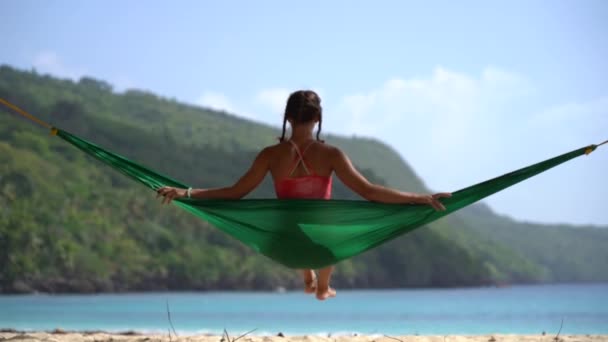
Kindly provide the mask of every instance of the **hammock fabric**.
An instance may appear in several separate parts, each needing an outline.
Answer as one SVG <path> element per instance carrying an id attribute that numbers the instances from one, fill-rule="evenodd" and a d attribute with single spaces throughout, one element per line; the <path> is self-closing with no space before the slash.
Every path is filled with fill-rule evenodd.
<path id="1" fill-rule="evenodd" d="M 452 198 L 441 199 L 447 210 L 440 213 L 425 205 L 386 204 L 364 201 L 332 200 L 284 200 L 270 199 L 212 200 L 176 199 L 173 203 L 203 219 L 262 254 L 281 264 L 291 268 L 319 268 L 331 265 L 361 253 L 431 222 L 524 180 L 581 155 L 591 153 L 598 145 L 590 145 L 481 183 L 454 192 Z M 188 186 L 84 140 L 63 130 L 53 129 L 54 134 L 85 152 L 153 190 L 166 186 L 187 188 Z"/>

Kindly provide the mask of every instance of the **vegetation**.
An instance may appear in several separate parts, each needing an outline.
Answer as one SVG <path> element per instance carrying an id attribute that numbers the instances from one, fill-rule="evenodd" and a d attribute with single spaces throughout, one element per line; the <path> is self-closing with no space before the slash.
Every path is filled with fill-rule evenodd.
<path id="1" fill-rule="evenodd" d="M 151 192 L 11 113 L 2 109 L 0 116 L 0 292 L 87 292 L 140 290 L 271 289 L 281 286 L 292 288 L 301 286 L 297 273 L 272 262 L 195 217 L 172 206 L 161 207 Z M 105 82 L 89 78 L 74 82 L 0 66 L 0 96 L 56 125 L 187 183 L 210 187 L 230 184 L 241 175 L 261 147 L 275 142 L 278 129 L 217 112 L 183 104 L 138 90 L 118 94 Z M 592 227 L 546 226 L 518 222 L 495 214 L 481 204 L 450 216 L 338 265 L 335 283 L 340 287 L 385 287 L 464 286 L 506 283 L 607 281 L 608 275 L 607 230 Z M 411 169 L 392 149 L 373 139 L 328 136 L 327 141 L 343 148 L 367 177 L 374 181 L 410 191 L 425 191 L 424 185 Z M 250 197 L 273 197 L 272 185 L 268 179 Z M 334 191 L 337 198 L 357 198 L 337 180 Z"/>

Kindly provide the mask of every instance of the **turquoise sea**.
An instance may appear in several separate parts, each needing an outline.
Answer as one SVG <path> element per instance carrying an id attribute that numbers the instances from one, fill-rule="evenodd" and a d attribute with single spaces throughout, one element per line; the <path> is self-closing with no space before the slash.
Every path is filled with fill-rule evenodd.
<path id="1" fill-rule="evenodd" d="M 166 307 L 168 302 L 173 324 L 178 333 L 186 334 L 203 333 L 221 333 L 224 328 L 233 333 L 241 333 L 254 329 L 256 334 L 340 334 L 351 333 L 374 334 L 413 334 L 430 335 L 453 334 L 528 334 L 556 334 L 563 320 L 562 334 L 608 334 L 608 284 L 564 285 L 518 286 L 499 288 L 427 289 L 338 291 L 338 297 L 320 303 L 311 296 L 298 292 L 273 293 L 259 292 L 234 292 L 140 293 L 88 295 L 0 295 L 0 328 L 14 328 L 24 330 L 48 330 L 52 329 L 125 331 L 130 330 L 167 333 L 169 326 Z"/>

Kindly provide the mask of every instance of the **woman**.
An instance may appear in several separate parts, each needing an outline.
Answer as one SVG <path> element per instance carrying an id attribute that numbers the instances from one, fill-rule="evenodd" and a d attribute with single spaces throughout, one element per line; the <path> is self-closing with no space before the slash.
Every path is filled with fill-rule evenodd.
<path id="1" fill-rule="evenodd" d="M 413 203 L 430 205 L 437 210 L 446 210 L 438 199 L 451 196 L 448 192 L 430 195 L 403 192 L 377 185 L 371 183 L 355 169 L 347 156 L 339 149 L 324 143 L 319 137 L 322 121 L 322 110 L 319 97 L 315 92 L 308 90 L 300 90 L 289 95 L 284 115 L 282 135 L 278 144 L 264 148 L 257 156 L 249 170 L 233 186 L 216 189 L 184 189 L 165 187 L 158 190 L 158 196 L 164 196 L 162 203 L 168 203 L 174 198 L 187 197 L 206 199 L 214 198 L 231 199 L 239 199 L 246 195 L 259 185 L 269 171 L 273 180 L 278 199 L 294 198 L 305 199 L 330 199 L 333 173 L 348 187 L 367 200 L 388 203 Z M 317 299 L 322 300 L 336 296 L 336 291 L 330 287 L 330 279 L 334 266 L 318 270 L 318 281 L 314 270 L 302 270 L 306 293 L 316 293 Z M 285 140 L 286 126 L 289 121 L 291 128 L 291 137 Z M 318 123 L 317 135 L 313 138 L 313 129 Z"/>

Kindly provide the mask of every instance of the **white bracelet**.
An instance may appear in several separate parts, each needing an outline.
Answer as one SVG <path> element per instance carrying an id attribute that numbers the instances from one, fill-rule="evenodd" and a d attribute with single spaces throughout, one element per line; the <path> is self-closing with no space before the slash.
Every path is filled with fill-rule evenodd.
<path id="1" fill-rule="evenodd" d="M 187 197 L 190 198 L 191 198 L 192 187 L 189 187 L 187 190 Z"/>

